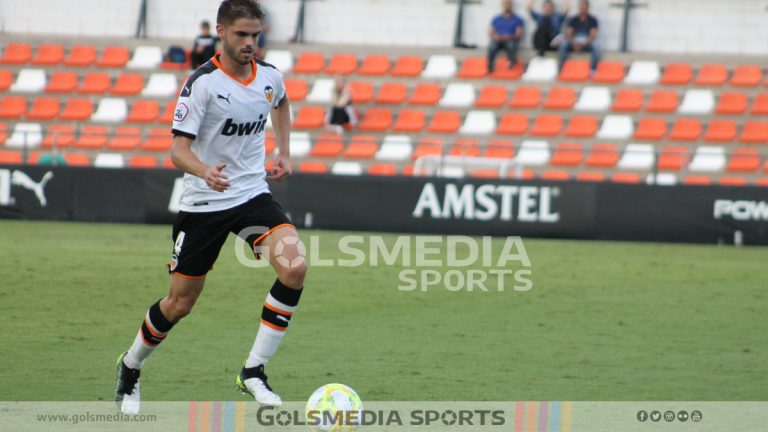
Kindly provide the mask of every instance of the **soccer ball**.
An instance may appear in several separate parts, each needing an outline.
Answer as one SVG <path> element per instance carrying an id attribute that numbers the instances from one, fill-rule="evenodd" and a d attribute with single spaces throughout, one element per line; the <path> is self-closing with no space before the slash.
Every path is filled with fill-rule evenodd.
<path id="1" fill-rule="evenodd" d="M 306 405 L 306 415 L 307 423 L 313 431 L 334 432 L 344 432 L 353 431 L 360 423 L 363 407 L 361 399 L 353 389 L 343 384 L 333 383 L 322 386 L 312 393 Z"/>
<path id="2" fill-rule="evenodd" d="M 289 269 L 297 267 L 305 263 L 306 248 L 298 237 L 283 237 L 275 246 L 274 255 L 276 260 L 281 266 Z M 285 248 L 294 245 L 297 247 L 298 255 L 290 258 L 285 255 Z"/>

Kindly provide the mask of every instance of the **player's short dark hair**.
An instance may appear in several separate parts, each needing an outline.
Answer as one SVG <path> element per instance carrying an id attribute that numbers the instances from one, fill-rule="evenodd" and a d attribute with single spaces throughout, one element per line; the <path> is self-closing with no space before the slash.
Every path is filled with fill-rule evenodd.
<path id="1" fill-rule="evenodd" d="M 223 0 L 219 7 L 217 15 L 217 24 L 230 24 L 240 18 L 259 19 L 257 20 L 264 21 L 264 14 L 259 4 L 253 0 Z"/>

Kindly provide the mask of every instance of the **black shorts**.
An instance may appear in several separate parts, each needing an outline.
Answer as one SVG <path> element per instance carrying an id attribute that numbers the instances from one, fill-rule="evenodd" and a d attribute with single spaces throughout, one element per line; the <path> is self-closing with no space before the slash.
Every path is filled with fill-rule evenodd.
<path id="1" fill-rule="evenodd" d="M 172 234 L 174 245 L 169 266 L 169 272 L 192 278 L 202 277 L 212 268 L 229 233 L 238 235 L 254 247 L 271 232 L 281 226 L 293 226 L 280 205 L 274 201 L 271 194 L 266 193 L 257 196 L 247 202 L 230 209 L 211 212 L 179 212 L 173 226 Z"/>

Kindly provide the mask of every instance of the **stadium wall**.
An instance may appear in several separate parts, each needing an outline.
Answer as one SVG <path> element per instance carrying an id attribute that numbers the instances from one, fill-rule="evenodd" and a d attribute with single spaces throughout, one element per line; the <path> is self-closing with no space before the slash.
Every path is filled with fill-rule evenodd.
<path id="1" fill-rule="evenodd" d="M 457 180 L 431 178 L 314 175 L 296 174 L 289 181 L 272 185 L 273 193 L 299 227 L 327 229 L 471 235 L 519 236 L 585 239 L 709 243 L 741 242 L 752 245 L 768 245 L 768 206 L 764 188 L 751 187 L 653 186 L 609 183 L 560 182 L 467 179 Z M 137 169 L 127 170 L 30 166 L 20 167 L 0 166 L 0 219 L 32 219 L 171 224 L 177 211 L 183 180 L 176 170 Z"/>
<path id="2" fill-rule="evenodd" d="M 644 52 L 750 54 L 768 54 L 768 25 L 768 0 L 641 0 L 642 7 L 632 10 L 629 35 L 631 51 Z M 455 1 L 439 0 L 325 0 L 307 2 L 305 37 L 308 43 L 419 46 L 451 46 L 457 10 Z M 0 29 L 4 32 L 18 34 L 51 34 L 130 37 L 135 33 L 140 0 L 105 1 L 101 0 L 26 0 L 0 2 Z M 214 21 L 218 0 L 148 0 L 148 35 L 154 38 L 193 38 L 202 19 Z M 485 46 L 489 19 L 499 11 L 500 0 L 480 0 L 467 6 L 465 20 L 465 42 Z M 618 50 L 623 10 L 614 6 L 617 0 L 592 0 L 593 13 L 599 17 L 601 24 L 600 40 L 606 50 Z M 299 0 L 263 0 L 271 18 L 271 40 L 286 41 L 293 35 Z M 516 0 L 516 12 L 524 14 L 525 0 Z M 529 36 L 533 24 L 525 13 Z M 577 0 L 571 0 L 574 11 Z M 530 37 L 526 37 L 526 44 L 530 46 Z"/>

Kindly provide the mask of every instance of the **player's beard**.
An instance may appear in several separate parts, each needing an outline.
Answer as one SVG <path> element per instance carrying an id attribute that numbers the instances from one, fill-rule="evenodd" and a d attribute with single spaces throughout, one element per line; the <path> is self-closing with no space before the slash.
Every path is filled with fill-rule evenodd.
<path id="1" fill-rule="evenodd" d="M 241 60 L 240 52 L 236 51 L 229 45 L 226 42 L 222 41 L 222 49 L 226 52 L 228 56 L 241 65 L 247 65 L 251 63 L 252 54 L 251 56 L 250 54 L 246 60 Z"/>

